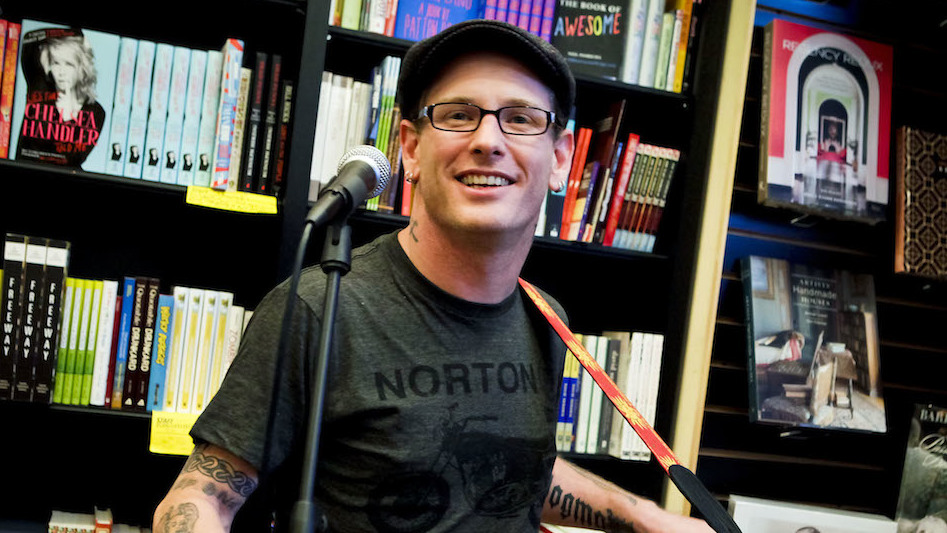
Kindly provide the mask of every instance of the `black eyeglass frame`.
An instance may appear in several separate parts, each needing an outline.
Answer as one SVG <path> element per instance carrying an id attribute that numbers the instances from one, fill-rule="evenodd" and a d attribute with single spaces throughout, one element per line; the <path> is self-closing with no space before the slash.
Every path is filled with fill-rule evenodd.
<path id="1" fill-rule="evenodd" d="M 476 131 L 480 126 L 485 115 L 491 115 L 495 116 L 500 129 L 504 134 L 518 136 L 536 136 L 545 134 L 549 130 L 552 125 L 560 128 L 564 127 L 556 121 L 557 116 L 555 112 L 532 106 L 522 105 L 510 106 L 506 106 L 493 110 L 485 109 L 475 104 L 464 102 L 437 102 L 423 107 L 415 120 L 420 120 L 423 118 L 427 118 L 432 127 L 441 131 L 461 133 L 467 133 Z M 436 107 L 441 105 L 465 105 L 478 109 L 480 113 L 477 124 L 472 129 L 466 130 L 447 129 L 436 126 L 433 119 L 432 110 Z M 505 130 L 500 119 L 500 114 L 504 109 L 518 109 L 523 108 L 536 110 L 545 113 L 547 119 L 545 128 L 541 132 L 533 133 L 523 133 L 509 132 Z"/>

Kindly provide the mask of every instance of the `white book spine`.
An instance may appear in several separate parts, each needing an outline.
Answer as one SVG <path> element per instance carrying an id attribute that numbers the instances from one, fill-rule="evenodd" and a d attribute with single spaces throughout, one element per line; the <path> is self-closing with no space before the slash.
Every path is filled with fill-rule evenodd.
<path id="1" fill-rule="evenodd" d="M 145 151 L 145 159 L 142 169 L 142 179 L 149 181 L 158 181 L 160 178 L 165 124 L 167 119 L 168 100 L 170 91 L 174 54 L 174 46 L 160 42 L 157 46 L 153 73 L 151 94 L 146 132 Z"/>
<path id="2" fill-rule="evenodd" d="M 328 122 L 328 114 L 331 92 L 333 73 L 325 70 L 322 75 L 319 106 L 317 112 L 317 119 L 310 171 L 310 182 L 308 200 L 315 201 L 321 189 L 321 176 L 325 154 L 325 140 L 327 136 Z"/>
<path id="3" fill-rule="evenodd" d="M 195 379 L 196 363 L 200 333 L 200 320 L 204 298 L 204 289 L 189 288 L 188 294 L 186 335 L 182 352 L 182 370 L 177 388 L 178 392 L 174 411 L 184 413 L 191 412 L 191 406 L 193 402 L 192 389 Z"/>
<path id="4" fill-rule="evenodd" d="M 346 116 L 350 112 L 351 92 L 354 79 L 350 77 L 334 74 L 332 78 L 332 82 L 328 116 L 328 125 L 338 127 L 326 135 L 324 152 L 322 160 L 323 166 L 320 179 L 323 186 L 327 184 L 335 175 L 338 164 L 346 149 L 345 144 L 347 132 L 343 131 L 347 125 Z"/>
<path id="5" fill-rule="evenodd" d="M 680 50 L 681 36 L 683 20 L 683 10 L 676 10 L 674 26 L 672 32 L 672 38 L 670 48 L 670 52 L 666 83 L 664 89 L 673 92 L 677 69 L 678 58 Z"/>
<path id="6" fill-rule="evenodd" d="M 601 422 L 602 406 L 604 395 L 603 391 L 594 380 L 591 380 L 592 390 L 590 404 L 590 420 L 586 448 L 586 453 L 590 454 L 594 454 L 598 452 L 599 441 L 598 436 Z M 608 352 L 608 339 L 601 337 L 597 337 L 596 347 L 596 351 L 592 354 L 600 367 L 605 371 Z"/>
<path id="7" fill-rule="evenodd" d="M 177 46 L 174 50 L 174 56 L 170 86 L 164 137 L 163 142 L 163 159 L 160 165 L 160 179 L 162 183 L 176 184 L 180 167 L 181 147 L 181 142 L 183 130 L 184 115 L 188 86 L 191 54 L 191 50 L 185 47 Z"/>
<path id="8" fill-rule="evenodd" d="M 201 413 L 206 405 L 205 393 L 207 381 L 209 377 L 211 360 L 213 353 L 213 344 L 215 339 L 216 315 L 218 307 L 219 293 L 214 290 L 205 290 L 198 329 L 197 354 L 195 360 L 194 378 L 192 383 L 190 413 Z"/>
<path id="9" fill-rule="evenodd" d="M 186 93 L 179 155 L 180 165 L 177 175 L 177 184 L 186 186 L 193 184 L 197 166 L 197 156 L 203 98 L 203 91 L 205 75 L 208 61 L 208 52 L 203 50 L 192 50 L 191 54 Z"/>
<path id="10" fill-rule="evenodd" d="M 664 336 L 660 334 L 653 334 L 653 338 L 651 348 L 651 356 L 649 360 L 647 395 L 644 415 L 647 422 L 653 427 L 656 421 L 656 414 L 660 381 L 663 352 Z M 644 460 L 649 460 L 651 453 L 645 445 L 642 455 Z"/>
<path id="11" fill-rule="evenodd" d="M 175 412 L 178 399 L 180 378 L 183 372 L 183 363 L 185 359 L 186 341 L 186 332 L 188 324 L 187 315 L 189 296 L 189 288 L 175 285 L 172 289 L 173 307 L 172 331 L 167 356 L 167 369 L 164 401 L 161 410 L 168 412 Z"/>
<path id="12" fill-rule="evenodd" d="M 124 158 L 127 151 L 127 141 L 133 91 L 134 86 L 138 40 L 122 36 L 119 55 L 119 61 L 116 73 L 116 82 L 109 136 L 109 156 L 106 161 L 105 173 L 119 176 L 123 174 Z"/>
<path id="13" fill-rule="evenodd" d="M 232 364 L 238 352 L 241 339 L 243 334 L 245 309 L 244 306 L 232 305 L 228 314 L 226 328 L 226 343 L 224 348 L 220 379 L 218 387 L 222 384 L 227 372 Z"/>
<path id="14" fill-rule="evenodd" d="M 591 403 L 592 392 L 595 385 L 589 372 L 584 367 L 580 367 L 580 379 L 581 383 L 580 388 L 579 411 L 576 430 L 575 453 L 587 453 L 588 432 L 590 423 Z M 582 341 L 585 348 L 593 357 L 596 352 L 597 342 L 596 336 L 590 335 L 584 335 Z"/>
<path id="15" fill-rule="evenodd" d="M 214 160 L 213 161 L 216 136 L 217 114 L 220 98 L 220 86 L 223 64 L 223 54 L 219 51 L 213 50 L 208 52 L 205 75 L 199 132 L 197 157 L 194 164 L 197 168 L 192 184 L 199 186 L 210 186 Z"/>
<path id="16" fill-rule="evenodd" d="M 222 373 L 227 336 L 227 322 L 233 302 L 233 293 L 220 291 L 218 298 L 218 305 L 215 312 L 212 351 L 208 365 L 209 369 L 204 395 L 204 407 L 213 398 L 219 387 L 222 377 Z"/>
<path id="17" fill-rule="evenodd" d="M 114 317 L 118 288 L 118 282 L 114 280 L 104 280 L 98 324 L 98 329 L 90 404 L 97 406 L 104 406 L 106 401 L 105 393 L 106 393 L 111 354 L 112 340 L 114 332 Z"/>
<path id="18" fill-rule="evenodd" d="M 631 337 L 629 366 L 626 383 L 624 390 L 632 405 L 638 408 L 639 393 L 638 380 L 641 370 L 641 362 L 643 334 L 639 332 L 633 332 Z M 635 458 L 633 454 L 634 441 L 639 438 L 631 426 L 626 424 L 622 430 L 622 440 L 620 456 L 621 460 L 631 460 Z"/>
<path id="19" fill-rule="evenodd" d="M 636 405 L 640 413 L 644 416 L 647 410 L 649 373 L 652 357 L 652 348 L 654 340 L 653 334 L 649 333 L 642 333 L 641 358 L 640 369 L 637 378 L 637 395 Z M 646 446 L 640 437 L 636 435 L 633 441 L 633 455 L 636 460 L 647 460 L 648 454 Z"/>
<path id="20" fill-rule="evenodd" d="M 151 83 L 155 57 L 156 43 L 150 41 L 140 40 L 138 46 L 138 52 L 136 62 L 134 84 L 128 129 L 127 148 L 123 170 L 124 177 L 140 178 L 142 170 L 146 132 L 148 120 L 148 108 L 150 100 Z"/>
<path id="21" fill-rule="evenodd" d="M 649 0 L 647 13 L 644 39 L 642 47 L 642 53 L 638 81 L 638 85 L 649 87 L 653 87 L 655 76 L 655 69 L 659 48 L 663 15 L 665 0 Z"/>
<path id="22" fill-rule="evenodd" d="M 633 84 L 638 82 L 643 44 L 646 31 L 648 0 L 630 0 L 629 13 L 630 20 L 629 31 L 626 37 L 625 48 L 622 67 L 622 82 Z"/>
<path id="23" fill-rule="evenodd" d="M 234 124 L 235 120 L 243 59 L 243 42 L 237 39 L 228 39 L 223 51 L 223 59 L 215 133 L 214 164 L 212 176 L 211 187 L 218 190 L 226 190 L 229 183 Z"/>

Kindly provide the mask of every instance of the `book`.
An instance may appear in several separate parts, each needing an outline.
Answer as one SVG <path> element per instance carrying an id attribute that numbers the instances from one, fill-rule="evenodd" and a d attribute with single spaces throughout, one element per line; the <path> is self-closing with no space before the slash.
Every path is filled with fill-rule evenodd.
<path id="1" fill-rule="evenodd" d="M 312 202 L 316 201 L 322 185 L 322 175 L 325 141 L 329 126 L 327 117 L 330 106 L 332 80 L 334 76 L 332 72 L 325 70 L 322 74 L 317 115 L 317 120 L 314 137 L 310 170 L 310 182 L 308 190 L 308 200 Z"/>
<path id="2" fill-rule="evenodd" d="M 159 181 L 164 158 L 162 157 L 169 98 L 171 90 L 171 79 L 176 55 L 174 46 L 164 43 L 158 43 L 156 47 L 152 76 L 147 122 L 145 130 L 144 159 L 142 166 L 141 179 L 148 181 Z"/>
<path id="3" fill-rule="evenodd" d="M 884 516 L 880 515 L 805 504 L 776 501 L 731 494 L 728 499 L 728 511 L 739 528 L 744 532 L 783 531 L 801 533 L 809 533 L 816 531 L 839 533 L 894 533 L 898 531 L 896 522 Z"/>
<path id="4" fill-rule="evenodd" d="M 225 353 L 227 348 L 228 330 L 228 320 L 233 304 L 233 294 L 221 290 L 218 294 L 218 304 L 213 319 L 215 323 L 213 329 L 213 339 L 210 358 L 208 364 L 208 375 L 204 389 L 203 398 L 199 399 L 199 408 L 202 409 L 216 393 L 226 371 Z"/>
<path id="5" fill-rule="evenodd" d="M 559 0 L 550 41 L 557 48 L 562 52 L 574 74 L 617 80 L 621 74 L 622 56 L 624 42 L 628 29 L 628 20 L 624 13 L 628 2 L 612 0 L 604 0 L 600 2 L 577 2 L 570 0 Z"/>
<path id="6" fill-rule="evenodd" d="M 245 135 L 249 95 L 252 83 L 252 70 L 243 66 L 241 70 L 234 125 L 234 129 L 231 156 L 230 174 L 228 180 L 228 190 L 236 191 L 240 189 L 242 166 L 243 147 Z"/>
<path id="7" fill-rule="evenodd" d="M 695 0 L 674 0 L 674 6 L 676 11 L 680 13 L 681 22 L 680 27 L 680 33 L 678 41 L 678 50 L 676 54 L 676 62 L 673 72 L 674 73 L 673 80 L 669 80 L 669 90 L 678 93 L 682 93 L 685 71 L 685 66 L 691 41 L 692 23 L 697 20 L 692 17 Z"/>
<path id="8" fill-rule="evenodd" d="M 91 319 L 92 302 L 94 290 L 92 279 L 77 279 L 73 301 L 72 318 L 70 328 L 70 334 L 65 371 L 65 376 L 62 403 L 69 405 L 79 405 L 82 388 L 89 323 Z"/>
<path id="9" fill-rule="evenodd" d="M 2 98 L 3 91 L 2 88 L 2 82 L 5 63 L 5 53 L 7 41 L 7 33 L 8 21 L 4 19 L 0 18 L 0 98 Z M 0 116 L 0 136 L 4 130 L 7 130 L 7 143 L 9 139 L 8 122 L 5 121 L 3 116 Z M 3 151 L 0 158 L 7 158 L 7 153 Z M 8 144 L 4 144 L 4 149 L 8 151 Z M 15 58 L 14 60 L 14 70 L 15 68 Z"/>
<path id="10" fill-rule="evenodd" d="M 271 169 L 273 162 L 273 151 L 279 118 L 278 115 L 280 103 L 280 82 L 282 74 L 282 57 L 278 54 L 272 54 L 269 68 L 266 104 L 266 110 L 263 123 L 262 148 L 262 154 L 260 165 L 259 179 L 256 188 L 257 193 L 270 194 L 272 187 L 270 180 Z"/>
<path id="11" fill-rule="evenodd" d="M 189 288 L 186 315 L 186 325 L 184 332 L 183 347 L 181 351 L 182 357 L 180 364 L 180 371 L 176 387 L 177 393 L 174 410 L 176 412 L 188 413 L 192 411 L 192 407 L 194 403 L 193 387 L 198 366 L 198 347 L 201 336 L 201 318 L 204 305 L 205 289 Z"/>
<path id="12" fill-rule="evenodd" d="M 618 346 L 618 357 L 616 373 L 613 380 L 628 397 L 630 391 L 627 390 L 628 375 L 630 371 L 631 361 L 631 332 L 625 331 L 607 331 L 602 332 L 604 337 L 608 338 L 610 342 L 616 342 Z M 607 450 L 603 453 L 621 459 L 622 434 L 626 425 L 626 421 L 620 411 L 614 408 L 611 412 L 611 422 Z M 609 373 L 611 378 L 611 369 Z"/>
<path id="13" fill-rule="evenodd" d="M 209 50 L 207 56 L 203 88 L 200 120 L 198 132 L 196 156 L 194 164 L 196 166 L 191 185 L 208 187 L 211 183 L 211 176 L 214 170 L 215 143 L 217 134 L 218 114 L 221 92 L 221 77 L 223 73 L 223 52 L 216 50 Z"/>
<path id="14" fill-rule="evenodd" d="M 215 130 L 214 157 L 214 166 L 210 187 L 219 190 L 227 190 L 229 182 L 233 133 L 240 79 L 240 74 L 243 62 L 244 44 L 242 40 L 229 37 L 222 48 L 222 65 L 219 97 Z"/>
<path id="15" fill-rule="evenodd" d="M 160 408 L 152 408 L 156 410 L 174 412 L 178 401 L 180 377 L 183 371 L 183 362 L 186 357 L 186 348 L 185 341 L 188 322 L 187 317 L 189 291 L 187 287 L 175 286 L 172 290 L 172 316 L 170 320 L 172 326 L 170 335 L 168 352 L 171 360 L 165 362 L 165 384 L 162 404 Z"/>
<path id="16" fill-rule="evenodd" d="M 118 282 L 114 280 L 102 280 L 102 288 L 101 303 L 99 309 L 97 335 L 89 401 L 90 406 L 106 406 L 106 393 L 113 346 L 114 322 L 118 292 Z"/>
<path id="17" fill-rule="evenodd" d="M 942 445 L 947 434 L 947 409 L 930 404 L 916 404 L 911 417 L 908 433 L 895 517 L 900 531 L 940 531 L 947 528 L 947 509 L 944 505 L 947 494 L 944 481 L 947 476 L 947 449 Z"/>
<path id="18" fill-rule="evenodd" d="M 34 358 L 39 356 L 35 351 L 39 341 L 40 321 L 40 304 L 44 299 L 44 276 L 47 247 L 47 239 L 27 236 L 22 285 L 22 298 L 20 303 L 19 332 L 17 343 L 14 350 L 15 360 L 14 365 L 12 399 L 19 401 L 30 401 L 32 396 Z"/>
<path id="19" fill-rule="evenodd" d="M 208 52 L 203 50 L 191 50 L 186 94 L 180 146 L 180 167 L 177 174 L 177 184 L 186 186 L 194 183 L 197 167 L 196 163 L 197 159 L 201 119 L 204 96 L 203 92 L 208 60 Z"/>
<path id="20" fill-rule="evenodd" d="M 25 263 L 27 236 L 7 233 L 5 237 L 3 255 L 3 285 L 1 298 L 2 302 L 2 341 L 0 347 L 0 399 L 11 399 L 15 377 L 14 372 L 18 354 L 17 349 L 21 332 L 21 314 L 23 294 L 23 276 L 25 269 Z"/>
<path id="21" fill-rule="evenodd" d="M 893 48 L 887 45 L 776 18 L 764 28 L 763 75 L 758 199 L 764 205 L 784 207 L 804 213 L 875 223 L 884 219 L 888 200 Z"/>
<path id="22" fill-rule="evenodd" d="M 284 187 L 288 160 L 288 148 L 292 116 L 292 107 L 294 82 L 288 79 L 281 82 L 281 105 L 279 113 L 278 134 L 274 140 L 274 150 L 275 160 L 271 170 L 271 176 L 269 180 L 272 185 L 271 192 L 274 196 L 280 196 Z"/>
<path id="23" fill-rule="evenodd" d="M 151 41 L 139 40 L 138 44 L 131 104 L 129 115 L 128 131 L 126 140 L 127 152 L 123 166 L 122 175 L 131 178 L 140 178 L 144 162 L 142 158 L 147 131 L 148 113 L 152 83 L 152 75 L 157 44 Z"/>
<path id="24" fill-rule="evenodd" d="M 136 388 L 134 394 L 134 410 L 141 411 L 146 411 L 148 402 L 148 387 L 150 382 L 152 357 L 154 346 L 155 334 L 158 317 L 158 310 L 160 283 L 157 278 L 148 278 L 146 292 L 144 296 L 144 322 L 142 330 L 142 336 L 140 353 L 140 362 L 136 378 Z"/>
<path id="25" fill-rule="evenodd" d="M 123 175 L 124 165 L 124 157 L 126 152 L 132 100 L 135 80 L 136 60 L 138 52 L 138 40 L 133 38 L 121 37 L 113 100 L 112 117 L 108 138 L 109 154 L 105 167 L 105 173 L 118 176 Z"/>
<path id="26" fill-rule="evenodd" d="M 178 183 L 178 172 L 180 168 L 181 150 L 188 85 L 192 52 L 189 48 L 181 46 L 175 46 L 174 51 L 167 109 L 164 131 L 162 161 L 160 166 L 159 179 L 162 183 L 174 184 Z"/>
<path id="27" fill-rule="evenodd" d="M 940 280 L 947 279 L 947 226 L 934 222 L 947 217 L 947 135 L 930 132 L 903 125 L 896 132 L 895 254 L 895 271 Z"/>
<path id="28" fill-rule="evenodd" d="M 120 42 L 119 35 L 25 19 L 22 23 L 18 66 L 22 75 L 16 77 L 13 106 L 10 150 L 17 160 L 34 161 L 69 167 L 91 172 L 104 172 L 109 149 L 107 144 Z M 75 70 L 59 70 L 60 61 L 81 65 Z"/>
<path id="29" fill-rule="evenodd" d="M 20 42 L 21 24 L 13 22 L 6 21 L 6 31 L 3 37 L 4 45 L 4 53 L 0 55 L 0 60 L 3 66 L 3 71 L 0 77 L 0 159 L 5 159 L 9 157 L 9 150 L 12 131 L 12 111 L 17 71 L 16 67 Z"/>
<path id="30" fill-rule="evenodd" d="M 72 325 L 72 313 L 76 284 L 73 278 L 66 277 L 63 284 L 64 290 L 59 327 L 59 339 L 56 353 L 55 370 L 53 377 L 52 394 L 51 403 L 63 404 L 63 395 L 66 372 L 66 363 L 70 333 Z"/>
<path id="31" fill-rule="evenodd" d="M 217 316 L 219 312 L 219 303 L 221 299 L 221 292 L 214 290 L 204 290 L 203 303 L 197 328 L 197 348 L 193 372 L 193 379 L 190 396 L 192 400 L 189 409 L 193 414 L 202 412 L 208 400 L 207 393 L 207 386 L 210 380 L 211 369 L 215 353 L 216 331 L 218 325 Z"/>
<path id="32" fill-rule="evenodd" d="M 602 244 L 606 246 L 612 246 L 620 217 L 623 204 L 628 191 L 631 174 L 637 154 L 640 137 L 637 133 L 631 132 L 627 138 L 621 164 L 614 188 L 614 192 L 608 212 L 602 240 Z"/>
<path id="33" fill-rule="evenodd" d="M 52 401 L 56 368 L 61 335 L 61 317 L 68 304 L 64 303 L 65 285 L 68 269 L 70 242 L 54 239 L 48 241 L 44 278 L 44 291 L 45 297 L 42 303 L 42 311 L 40 356 L 34 363 L 34 388 L 32 398 L 32 402 L 48 404 Z"/>
<path id="34" fill-rule="evenodd" d="M 741 265 L 747 321 L 750 412 L 751 421 L 789 426 L 806 426 L 882 433 L 886 431 L 885 408 L 881 387 L 879 342 L 873 276 L 834 268 L 820 267 L 769 257 L 750 256 L 741 260 Z M 787 396 L 786 391 L 802 391 L 801 395 Z"/>
<path id="35" fill-rule="evenodd" d="M 575 202 L 578 194 L 578 189 L 581 183 L 583 173 L 586 159 L 592 135 L 592 129 L 587 127 L 580 127 L 576 135 L 576 147 L 574 153 L 569 176 L 567 181 L 565 197 L 563 201 L 562 216 L 560 226 L 559 237 L 562 239 L 567 239 L 570 231 Z"/>
<path id="36" fill-rule="evenodd" d="M 653 87 L 661 90 L 665 89 L 667 82 L 667 71 L 670 60 L 670 53 L 673 34 L 673 30 L 675 23 L 675 14 L 671 12 L 665 12 L 662 14 L 661 31 L 659 41 L 657 59 L 655 66 Z"/>
<path id="37" fill-rule="evenodd" d="M 641 57 L 645 34 L 648 0 L 630 0 L 627 15 L 627 33 L 624 46 L 620 75 L 620 80 L 625 83 L 636 84 L 638 81 Z"/>
<path id="38" fill-rule="evenodd" d="M 104 391 L 103 407 L 110 408 L 112 404 L 114 380 L 116 369 L 117 352 L 120 336 L 119 332 L 121 324 L 123 294 L 119 291 L 123 288 L 121 283 L 116 283 L 116 293 L 113 305 L 113 314 L 111 318 L 111 343 L 109 349 L 108 360 L 106 364 Z"/>
<path id="39" fill-rule="evenodd" d="M 240 177 L 239 190 L 246 192 L 255 192 L 259 171 L 260 139 L 263 120 L 265 87 L 268 58 L 268 54 L 264 52 L 256 52 L 252 69 L 253 73 L 251 85 L 252 89 L 248 102 L 247 118 L 245 128 L 243 154 L 241 161 L 242 167 Z"/>
<path id="40" fill-rule="evenodd" d="M 148 278 L 139 276 L 135 278 L 133 299 L 131 303 L 127 351 L 127 356 L 125 360 L 124 380 L 121 387 L 121 408 L 127 410 L 134 410 L 136 403 L 136 394 L 139 386 L 142 346 L 147 302 Z"/>
<path id="41" fill-rule="evenodd" d="M 112 409 L 121 409 L 123 404 L 126 368 L 130 339 L 130 331 L 135 304 L 136 284 L 136 278 L 132 276 L 125 276 L 121 286 L 121 300 L 118 333 L 118 342 L 116 346 L 112 385 L 112 392 L 110 404 Z"/>
<path id="42" fill-rule="evenodd" d="M 665 5 L 665 0 L 647 0 L 644 25 L 644 33 L 641 46 L 641 57 L 639 63 L 637 84 L 646 87 L 654 87 L 656 68 L 660 46 L 662 24 Z"/>
<path id="43" fill-rule="evenodd" d="M 453 2 L 445 0 L 399 0 L 397 7 L 393 36 L 397 38 L 412 41 L 417 41 L 431 36 L 454 24 L 467 20 L 477 18 L 481 15 L 481 2 L 477 1 L 459 2 Z"/>
<path id="44" fill-rule="evenodd" d="M 80 333 L 80 359 L 77 363 L 77 369 L 81 366 L 81 373 L 77 370 L 77 374 L 81 374 L 81 387 L 74 387 L 74 398 L 76 404 L 85 406 L 91 404 L 91 393 L 94 376 L 96 351 L 98 338 L 98 328 L 100 316 L 104 282 L 100 280 L 91 280 L 90 284 L 91 290 L 91 306 L 88 312 L 88 319 Z M 78 388 L 78 394 L 77 398 L 75 392 Z"/>

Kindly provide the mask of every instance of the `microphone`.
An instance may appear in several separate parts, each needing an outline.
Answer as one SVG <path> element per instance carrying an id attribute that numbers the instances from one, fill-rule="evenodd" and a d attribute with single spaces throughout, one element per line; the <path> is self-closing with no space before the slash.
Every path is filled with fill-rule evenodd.
<path id="1" fill-rule="evenodd" d="M 390 178 L 390 164 L 386 156 L 377 148 L 367 145 L 362 145 L 351 149 L 343 155 L 338 166 L 337 174 L 320 193 L 318 198 L 306 217 L 306 223 L 318 226 L 334 220 L 338 217 L 347 218 L 363 201 L 378 196 L 385 188 Z"/>

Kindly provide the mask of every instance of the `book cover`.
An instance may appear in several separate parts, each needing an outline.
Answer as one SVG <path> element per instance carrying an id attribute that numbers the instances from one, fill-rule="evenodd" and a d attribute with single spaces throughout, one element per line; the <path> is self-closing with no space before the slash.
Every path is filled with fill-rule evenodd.
<path id="1" fill-rule="evenodd" d="M 267 81 L 266 108 L 263 124 L 262 149 L 262 154 L 260 165 L 259 179 L 257 183 L 256 192 L 270 195 L 272 187 L 270 180 L 271 169 L 273 162 L 273 151 L 279 118 L 278 116 L 280 103 L 280 82 L 282 74 L 282 57 L 278 54 L 272 54 Z M 346 110 L 351 112 L 350 107 Z"/>
<path id="2" fill-rule="evenodd" d="M 221 78 L 223 74 L 223 52 L 216 50 L 209 50 L 207 54 L 204 83 L 202 91 L 203 98 L 202 102 L 195 163 L 196 167 L 191 185 L 208 187 L 211 183 L 214 164 L 216 133 L 217 135 L 218 113 L 221 95 Z"/>
<path id="3" fill-rule="evenodd" d="M 739 528 L 746 532 L 759 532 L 780 531 L 809 533 L 815 531 L 837 533 L 894 533 L 898 530 L 896 522 L 884 516 L 879 515 L 818 506 L 761 499 L 731 494 L 728 499 L 728 511 Z"/>
<path id="4" fill-rule="evenodd" d="M 115 308 L 118 294 L 118 282 L 114 280 L 103 280 L 101 302 L 99 309 L 97 333 L 95 343 L 95 352 L 89 400 L 89 406 L 106 406 L 106 393 L 113 342 Z"/>
<path id="5" fill-rule="evenodd" d="M 943 444 L 947 438 L 947 409 L 929 404 L 916 404 L 910 422 L 895 517 L 898 524 L 898 531 L 918 532 L 923 531 L 935 532 L 947 530 L 947 449 Z"/>
<path id="6" fill-rule="evenodd" d="M 252 192 L 256 190 L 256 184 L 258 180 L 260 152 L 260 138 L 262 130 L 267 67 L 269 58 L 268 54 L 264 52 L 256 52 L 252 70 L 251 94 L 248 100 L 248 110 L 245 128 L 241 175 L 239 186 L 239 190 L 246 192 Z"/>
<path id="7" fill-rule="evenodd" d="M 203 100 L 204 98 L 203 91 L 209 52 L 202 50 L 192 50 L 189 69 L 181 137 L 180 158 L 180 165 L 177 176 L 177 184 L 186 186 L 193 184 L 197 167 L 196 162 L 197 158 Z"/>
<path id="8" fill-rule="evenodd" d="M 172 71 L 174 66 L 175 52 L 174 46 L 164 43 L 158 43 L 156 49 L 152 77 L 148 115 L 145 138 L 145 158 L 142 168 L 142 179 L 148 181 L 159 181 L 161 169 L 163 165 L 163 146 L 171 84 Z"/>
<path id="9" fill-rule="evenodd" d="M 52 403 L 62 404 L 66 371 L 65 372 L 72 321 L 72 311 L 77 282 L 72 278 L 66 277 L 64 283 L 64 289 L 59 327 L 59 339 L 56 353 L 55 370 L 53 380 Z"/>
<path id="10" fill-rule="evenodd" d="M 895 251 L 895 271 L 941 280 L 947 279 L 947 218 L 947 135 L 925 131 L 905 126 L 897 129 L 896 138 Z"/>
<path id="11" fill-rule="evenodd" d="M 135 304 L 136 278 L 131 276 L 125 276 L 121 286 L 121 300 L 118 332 L 118 343 L 116 347 L 112 384 L 111 409 L 122 409 L 125 381 L 125 371 L 127 363 L 131 323 Z"/>
<path id="12" fill-rule="evenodd" d="M 124 163 L 124 157 L 126 152 L 132 99 L 133 95 L 137 53 L 138 55 L 138 40 L 126 37 L 121 37 L 120 48 L 113 99 L 112 116 L 108 138 L 109 153 L 105 167 L 105 173 L 118 176 L 123 175 Z"/>
<path id="13" fill-rule="evenodd" d="M 12 123 L 12 116 L 13 98 L 17 73 L 16 67 L 20 41 L 21 24 L 7 21 L 4 38 L 4 53 L 0 55 L 0 62 L 2 62 L 2 76 L 0 76 L 0 158 L 9 158 Z"/>
<path id="14" fill-rule="evenodd" d="M 140 361 L 134 394 L 134 402 L 133 409 L 137 411 L 146 411 L 148 400 L 148 388 L 150 381 L 155 334 L 158 315 L 158 306 L 160 287 L 160 281 L 156 278 L 147 278 L 147 286 L 144 298 L 144 320 L 142 330 L 141 347 L 139 353 Z"/>
<path id="15" fill-rule="evenodd" d="M 11 399 L 14 381 L 14 371 L 17 358 L 17 352 L 18 340 L 21 333 L 20 323 L 23 294 L 23 276 L 25 268 L 25 263 L 27 236 L 7 233 L 5 237 L 3 255 L 3 287 L 0 296 L 2 303 L 2 321 L 0 325 L 2 329 L 2 341 L 0 347 L 0 399 Z"/>
<path id="16" fill-rule="evenodd" d="M 397 7 L 397 13 L 394 28 L 394 37 L 411 41 L 417 41 L 431 36 L 454 24 L 478 17 L 481 13 L 481 0 L 473 0 L 451 1 L 445 0 L 399 0 Z"/>
<path id="17" fill-rule="evenodd" d="M 873 276 L 839 269 L 817 267 L 769 257 L 749 256 L 741 262 L 747 323 L 750 411 L 751 421 L 758 422 L 875 432 L 886 432 L 885 409 L 881 388 L 879 342 Z"/>
<path id="18" fill-rule="evenodd" d="M 190 70 L 191 50 L 182 46 L 175 46 L 174 52 L 164 133 L 164 137 L 162 141 L 162 160 L 160 165 L 159 180 L 163 183 L 176 184 L 178 180 L 178 172 L 180 168 L 180 159 L 184 122 L 184 117 L 188 88 L 188 82 Z"/>
<path id="19" fill-rule="evenodd" d="M 162 411 L 171 412 L 175 411 L 179 393 L 179 383 L 186 354 L 185 338 L 186 338 L 188 299 L 189 291 L 187 287 L 175 286 L 172 290 L 172 316 L 170 320 L 171 326 L 168 351 L 169 358 L 165 363 L 165 383 L 162 406 L 152 409 Z"/>
<path id="20" fill-rule="evenodd" d="M 550 42 L 563 53 L 574 74 L 617 80 L 621 72 L 622 58 L 628 23 L 625 13 L 627 2 L 614 0 L 604 0 L 600 2 L 581 2 L 573 0 L 559 0 Z"/>
<path id="21" fill-rule="evenodd" d="M 138 44 L 128 128 L 126 143 L 127 148 L 122 171 L 123 176 L 137 179 L 141 177 L 143 164 L 143 157 L 148 119 L 148 109 L 152 84 L 152 75 L 157 44 L 151 41 L 140 40 Z"/>
<path id="22" fill-rule="evenodd" d="M 829 217 L 850 219 L 873 223 L 884 220 L 888 201 L 893 49 L 887 45 L 778 19 L 765 26 L 763 62 L 763 99 L 761 111 L 760 167 L 758 197 L 761 203 Z"/>
<path id="23" fill-rule="evenodd" d="M 119 35 L 25 19 L 22 23 L 18 66 L 19 70 L 15 85 L 10 150 L 18 160 L 38 161 L 95 172 L 104 172 L 109 149 L 106 141 L 109 130 L 120 44 Z"/>
<path id="24" fill-rule="evenodd" d="M 64 303 L 66 278 L 68 269 L 70 242 L 50 239 L 48 243 L 44 281 L 44 291 L 45 297 L 42 303 L 40 356 L 36 361 L 34 367 L 34 381 L 33 402 L 47 404 L 52 401 L 56 368 L 62 331 L 62 317 L 68 304 Z"/>
<path id="25" fill-rule="evenodd" d="M 222 51 L 223 56 L 219 103 L 217 114 L 215 160 L 211 187 L 218 190 L 224 190 L 228 188 L 234 125 L 244 49 L 244 44 L 242 40 L 231 38 L 226 41 Z"/>
<path id="26" fill-rule="evenodd" d="M 44 299 L 43 291 L 47 246 L 47 240 L 43 238 L 27 237 L 23 278 L 22 297 L 20 308 L 18 343 L 14 351 L 15 359 L 13 375 L 14 379 L 13 384 L 12 399 L 19 401 L 30 401 L 32 396 L 34 358 L 39 356 L 35 351 L 39 341 L 41 303 Z"/>
<path id="27" fill-rule="evenodd" d="M 246 125 L 249 95 L 252 83 L 252 69 L 242 66 L 237 100 L 231 156 L 230 174 L 228 180 L 228 190 L 236 191 L 240 189 L 242 167 L 243 147 L 245 140 Z"/>

